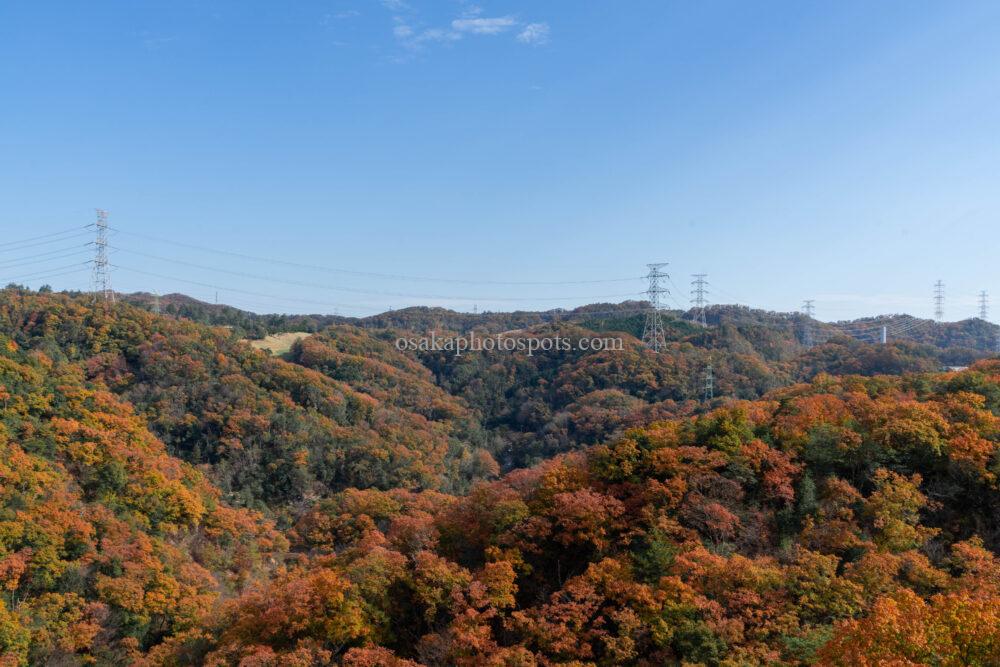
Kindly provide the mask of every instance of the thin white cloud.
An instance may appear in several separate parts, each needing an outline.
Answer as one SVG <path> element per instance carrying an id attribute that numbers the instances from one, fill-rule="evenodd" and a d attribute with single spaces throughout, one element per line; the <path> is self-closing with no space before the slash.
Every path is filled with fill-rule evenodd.
<path id="1" fill-rule="evenodd" d="M 426 29 L 415 38 L 415 42 L 435 41 L 439 42 L 454 41 L 461 39 L 461 35 L 452 31 L 445 30 L 437 28 Z"/>
<path id="2" fill-rule="evenodd" d="M 517 36 L 518 41 L 528 44 L 535 45 L 539 45 L 547 43 L 549 36 L 550 29 L 547 23 L 542 22 L 538 23 L 530 23 L 526 25 Z"/>
<path id="3" fill-rule="evenodd" d="M 481 7 L 466 0 L 459 0 L 462 10 L 459 16 L 444 27 L 427 27 L 420 19 L 419 14 L 403 0 L 380 0 L 382 5 L 393 12 L 393 35 L 401 46 L 412 52 L 421 51 L 428 43 L 437 43 L 441 44 L 459 41 L 466 37 L 498 35 L 504 33 L 512 33 L 519 42 L 531 45 L 539 45 L 547 42 L 549 35 L 549 24 L 542 22 L 526 23 L 511 15 L 491 17 L 482 16 L 483 11 Z M 408 58 L 399 61 L 405 62 Z"/>
<path id="4" fill-rule="evenodd" d="M 460 40 L 463 36 L 455 31 L 437 28 L 424 29 L 419 31 L 407 24 L 398 22 L 393 31 L 394 35 L 402 46 L 412 51 L 418 51 L 427 43 L 433 42 L 442 43 Z"/>
<path id="5" fill-rule="evenodd" d="M 517 25 L 517 21 L 513 18 L 509 16 L 504 17 L 486 18 L 466 18 L 453 20 L 451 24 L 452 29 L 461 33 L 466 33 L 492 35 L 501 33 L 506 31 Z"/>

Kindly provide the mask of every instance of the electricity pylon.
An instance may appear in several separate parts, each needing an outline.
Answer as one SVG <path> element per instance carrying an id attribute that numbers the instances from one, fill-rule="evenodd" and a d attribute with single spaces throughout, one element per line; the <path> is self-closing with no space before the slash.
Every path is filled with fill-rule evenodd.
<path id="1" fill-rule="evenodd" d="M 96 212 L 97 218 L 94 224 L 96 234 L 94 242 L 95 250 L 92 271 L 92 290 L 95 300 L 103 299 L 107 303 L 115 303 L 115 296 L 111 282 L 107 249 L 107 212 L 98 208 Z"/>
<path id="2" fill-rule="evenodd" d="M 944 300 L 945 296 L 944 289 L 944 283 L 939 278 L 934 285 L 935 290 L 934 297 L 935 310 L 934 312 L 936 320 L 941 321 L 944 315 Z"/>
<path id="3" fill-rule="evenodd" d="M 649 272 L 647 276 L 649 283 L 647 294 L 651 308 L 647 313 L 642 340 L 654 352 L 658 353 L 660 349 L 666 346 L 665 336 L 661 316 L 661 312 L 663 308 L 661 295 L 669 295 L 669 291 L 666 287 L 661 285 L 661 279 L 669 279 L 669 275 L 660 270 L 669 263 L 653 263 L 647 265 Z"/>
<path id="4" fill-rule="evenodd" d="M 814 343 L 813 338 L 813 332 L 812 321 L 815 309 L 814 306 L 814 300 L 804 300 L 802 309 L 807 318 L 804 326 L 803 339 L 803 344 L 807 347 L 812 347 Z"/>
<path id="5" fill-rule="evenodd" d="M 705 307 L 707 302 L 706 298 L 707 292 L 707 274 L 693 274 L 692 289 L 691 293 L 692 297 L 691 301 L 695 309 L 694 316 L 695 321 L 705 328 L 707 325 Z"/>

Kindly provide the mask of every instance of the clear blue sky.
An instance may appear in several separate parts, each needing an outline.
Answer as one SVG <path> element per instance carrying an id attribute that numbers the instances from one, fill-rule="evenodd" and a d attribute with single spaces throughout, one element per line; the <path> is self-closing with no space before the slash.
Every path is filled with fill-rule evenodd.
<path id="1" fill-rule="evenodd" d="M 947 284 L 946 320 L 971 316 L 979 289 L 990 290 L 1000 313 L 1000 4 L 989 2 L 473 2 L 409 0 L 215 0 L 103 1 L 8 0 L 0 4 L 0 244 L 89 223 L 95 207 L 107 208 L 116 228 L 113 283 L 118 290 L 180 291 L 222 301 L 260 311 L 368 313 L 413 304 L 440 304 L 463 310 L 568 307 L 643 290 L 643 281 L 571 285 L 496 285 L 477 283 L 578 281 L 639 277 L 648 261 L 669 261 L 679 303 L 688 304 L 690 273 L 708 272 L 714 300 L 792 311 L 812 297 L 822 320 L 898 311 L 930 315 L 932 283 L 940 277 Z M 88 286 L 88 272 L 46 278 L 74 261 L 54 252 L 79 240 L 0 252 L 0 279 L 67 288 Z M 256 256 L 363 272 L 467 280 L 471 283 L 403 280 L 297 268 L 150 241 L 133 233 Z"/>

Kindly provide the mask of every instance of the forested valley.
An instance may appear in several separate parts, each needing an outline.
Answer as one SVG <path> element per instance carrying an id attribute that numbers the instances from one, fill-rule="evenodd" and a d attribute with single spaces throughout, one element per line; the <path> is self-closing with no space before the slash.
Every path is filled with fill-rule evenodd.
<path id="1" fill-rule="evenodd" d="M 0 665 L 428 666 L 529 665 L 997 665 L 1000 658 L 1000 361 L 991 351 L 996 328 L 981 320 L 920 326 L 906 339 L 867 343 L 839 334 L 844 328 L 736 306 L 709 307 L 704 328 L 679 311 L 667 317 L 667 348 L 655 354 L 641 344 L 642 303 L 598 304 L 570 311 L 471 314 L 417 307 L 366 318 L 259 315 L 170 294 L 157 314 L 148 295 L 130 295 L 111 305 L 85 294 L 37 292 L 10 285 L 0 300 Z M 509 352 L 400 351 L 397 338 L 433 332 L 439 335 L 621 336 L 622 350 Z M 270 354 L 249 341 L 281 332 L 303 332 L 285 353 Z M 804 326 L 821 335 L 814 346 L 803 345 Z"/>

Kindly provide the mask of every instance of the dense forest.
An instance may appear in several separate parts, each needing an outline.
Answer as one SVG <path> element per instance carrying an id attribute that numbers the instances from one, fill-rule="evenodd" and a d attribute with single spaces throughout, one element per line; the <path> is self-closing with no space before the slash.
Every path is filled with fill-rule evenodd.
<path id="1" fill-rule="evenodd" d="M 111 310 L 91 306 L 88 299 L 54 295 L 34 295 L 21 292 L 0 297 L 0 324 L 18 345 L 44 352 L 52 358 L 81 364 L 88 379 L 98 382 L 136 407 L 173 455 L 195 464 L 211 464 L 217 483 L 238 503 L 260 507 L 284 507 L 303 498 L 351 486 L 390 488 L 402 485 L 458 490 L 480 465 L 493 468 L 488 455 L 478 450 L 475 418 L 464 413 L 462 405 L 442 394 L 435 409 L 424 411 L 405 409 L 308 368 L 276 359 L 248 347 L 230 329 L 201 326 L 182 318 L 164 317 L 120 304 Z M 414 381 L 428 382 L 429 372 L 419 368 Z"/>
<path id="2" fill-rule="evenodd" d="M 132 295 L 112 306 L 82 294 L 40 293 L 11 286 L 0 297 L 0 665 L 431 666 L 462 665 L 1000 665 L 1000 360 L 988 358 L 994 328 L 979 320 L 917 329 L 919 335 L 881 345 L 862 342 L 800 316 L 718 306 L 708 309 L 705 328 L 681 312 L 667 314 L 667 348 L 656 355 L 640 344 L 643 304 L 597 304 L 572 311 L 464 314 L 429 308 L 405 309 L 362 320 L 322 316 L 261 316 L 176 295 L 160 298 L 158 314 L 149 295 Z M 401 336 L 434 331 L 441 335 L 479 332 L 574 339 L 608 333 L 622 337 L 623 350 L 449 353 L 400 351 L 394 343 Z M 310 332 L 281 357 L 253 348 L 245 340 L 288 330 Z M 818 344 L 803 345 L 804 326 L 812 326 Z M 705 375 L 710 367 L 714 391 L 706 396 Z"/>

